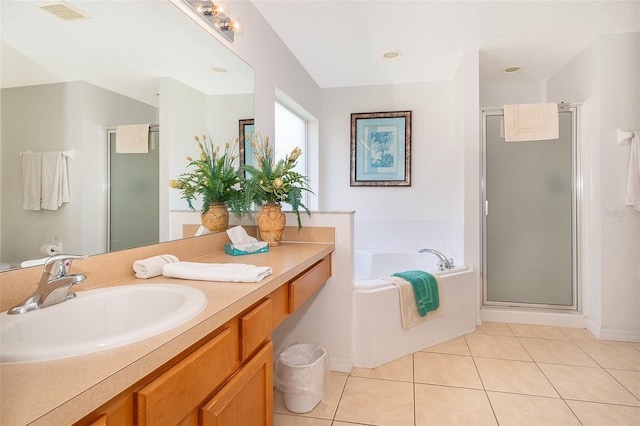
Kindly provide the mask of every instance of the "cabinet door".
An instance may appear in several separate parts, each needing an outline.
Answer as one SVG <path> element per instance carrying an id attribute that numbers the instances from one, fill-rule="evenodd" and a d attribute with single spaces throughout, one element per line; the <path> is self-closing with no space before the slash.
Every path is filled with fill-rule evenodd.
<path id="1" fill-rule="evenodd" d="M 240 317 L 241 353 L 241 361 L 245 361 L 262 343 L 269 339 L 272 329 L 272 306 L 271 299 L 268 298 L 245 314 Z"/>
<path id="2" fill-rule="evenodd" d="M 133 399 L 133 394 L 129 394 L 115 399 L 97 411 L 98 414 L 94 414 L 87 417 L 74 425 L 78 426 L 134 426 Z"/>
<path id="3" fill-rule="evenodd" d="M 273 426 L 273 387 L 272 342 L 268 341 L 266 345 L 244 366 L 232 378 L 202 409 L 202 421 L 204 426 Z"/>

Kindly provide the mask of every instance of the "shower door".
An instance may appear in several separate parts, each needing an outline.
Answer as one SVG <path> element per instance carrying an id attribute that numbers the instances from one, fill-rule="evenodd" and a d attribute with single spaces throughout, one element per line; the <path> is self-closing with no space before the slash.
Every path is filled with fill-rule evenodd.
<path id="1" fill-rule="evenodd" d="M 576 213 L 577 197 L 574 184 L 576 173 L 576 108 L 567 108 L 559 113 L 559 139 L 541 141 L 505 142 L 502 130 L 503 110 L 483 111 L 484 179 L 483 264 L 483 301 L 485 305 L 520 306 L 574 310 L 578 309 L 576 266 Z"/>
<path id="2" fill-rule="evenodd" d="M 115 152 L 116 132 L 108 131 L 109 147 L 108 174 L 109 185 L 107 231 L 107 251 L 113 251 L 159 243 L 159 151 L 158 147 L 159 135 L 158 131 L 151 130 L 149 134 L 151 148 L 148 153 L 129 153 L 123 154 Z"/>

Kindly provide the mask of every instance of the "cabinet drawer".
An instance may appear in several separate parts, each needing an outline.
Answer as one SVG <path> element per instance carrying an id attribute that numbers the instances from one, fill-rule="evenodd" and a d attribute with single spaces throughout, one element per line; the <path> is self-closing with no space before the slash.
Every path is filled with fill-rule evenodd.
<path id="1" fill-rule="evenodd" d="M 241 349 L 241 360 L 243 361 L 249 357 L 263 342 L 269 339 L 272 329 L 272 300 L 268 298 L 252 309 L 240 317 Z"/>
<path id="2" fill-rule="evenodd" d="M 290 282 L 290 291 L 289 308 L 290 312 L 293 312 L 301 306 L 304 302 L 324 284 L 331 275 L 331 260 L 330 256 L 327 256 L 303 274 Z"/>
<path id="3" fill-rule="evenodd" d="M 246 365 L 241 368 L 238 372 L 202 409 L 202 426 L 252 425 L 271 426 L 273 422 L 273 367 L 272 344 L 270 340 Z"/>
<path id="4" fill-rule="evenodd" d="M 215 389 L 223 383 L 239 365 L 237 349 L 237 327 L 228 327 L 208 342 L 164 373 L 159 377 L 136 393 L 138 425 L 176 425 L 208 397 Z"/>

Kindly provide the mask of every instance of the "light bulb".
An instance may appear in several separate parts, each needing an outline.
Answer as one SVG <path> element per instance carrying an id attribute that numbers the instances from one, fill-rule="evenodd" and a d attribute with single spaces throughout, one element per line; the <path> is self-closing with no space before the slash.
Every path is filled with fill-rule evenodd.
<path id="1" fill-rule="evenodd" d="M 237 34 L 241 34 L 243 32 L 244 26 L 238 18 L 234 17 L 230 19 L 229 24 L 229 28 Z"/>

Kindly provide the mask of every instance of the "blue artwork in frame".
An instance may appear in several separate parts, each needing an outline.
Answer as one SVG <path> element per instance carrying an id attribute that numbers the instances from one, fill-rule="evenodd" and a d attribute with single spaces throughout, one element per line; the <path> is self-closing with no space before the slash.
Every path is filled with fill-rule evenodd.
<path id="1" fill-rule="evenodd" d="M 254 119 L 243 119 L 239 121 L 239 147 L 240 151 L 239 160 L 241 172 L 244 177 L 245 173 L 243 167 L 247 164 L 252 165 L 254 158 L 254 151 L 251 143 L 254 139 Z"/>
<path id="2" fill-rule="evenodd" d="M 410 186 L 411 115 L 411 111 L 400 111 L 398 112 L 358 113 L 351 113 L 351 186 Z"/>

